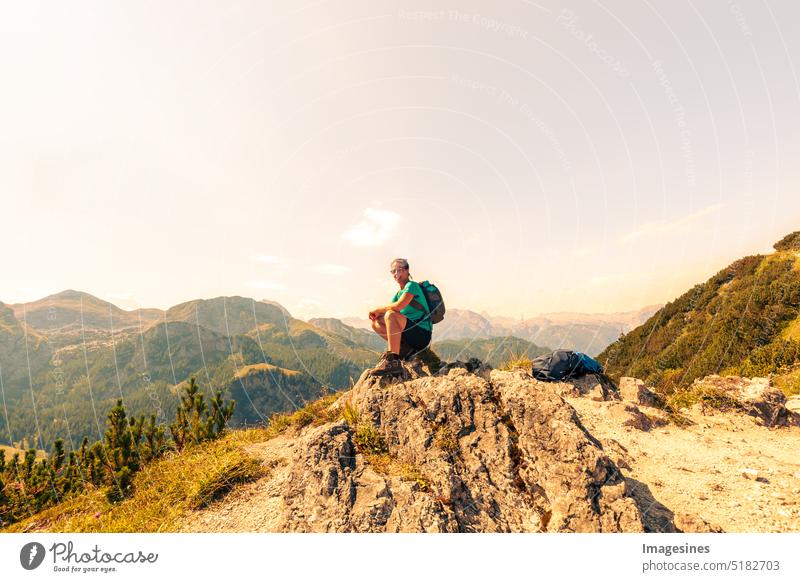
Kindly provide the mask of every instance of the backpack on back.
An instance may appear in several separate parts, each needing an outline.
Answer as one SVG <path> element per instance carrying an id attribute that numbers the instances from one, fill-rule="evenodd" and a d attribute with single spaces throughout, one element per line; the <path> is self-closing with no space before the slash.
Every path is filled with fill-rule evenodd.
<path id="1" fill-rule="evenodd" d="M 431 282 L 425 280 L 419 284 L 425 296 L 426 301 L 430 309 L 429 313 L 432 324 L 440 323 L 443 320 L 445 312 L 445 305 L 440 290 Z M 412 299 L 411 303 L 415 308 L 422 311 L 426 311 L 425 307 L 418 301 Z"/>

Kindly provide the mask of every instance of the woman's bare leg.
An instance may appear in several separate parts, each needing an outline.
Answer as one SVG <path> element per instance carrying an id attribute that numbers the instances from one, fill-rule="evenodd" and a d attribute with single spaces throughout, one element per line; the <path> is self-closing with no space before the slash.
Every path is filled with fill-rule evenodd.
<path id="1" fill-rule="evenodd" d="M 379 318 L 371 321 L 371 325 L 373 330 L 385 340 L 387 340 L 387 332 L 385 322 L 383 318 Z"/>
<path id="2" fill-rule="evenodd" d="M 388 349 L 395 354 L 399 355 L 400 351 L 401 338 L 402 332 L 406 325 L 407 319 L 403 314 L 389 309 L 384 315 L 385 326 L 387 331 L 388 341 Z"/>

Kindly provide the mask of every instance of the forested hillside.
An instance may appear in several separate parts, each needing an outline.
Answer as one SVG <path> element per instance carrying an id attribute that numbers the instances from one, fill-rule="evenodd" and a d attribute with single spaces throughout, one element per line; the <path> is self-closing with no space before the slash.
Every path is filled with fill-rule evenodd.
<path id="1" fill-rule="evenodd" d="M 737 374 L 751 377 L 772 374 L 792 374 L 800 356 L 800 231 L 789 235 L 774 245 L 774 254 L 743 257 L 722 270 L 705 282 L 697 285 L 658 311 L 644 324 L 630 332 L 603 351 L 599 358 L 612 377 L 634 376 L 666 391 L 687 386 L 697 378 L 712 374 Z"/>
<path id="2" fill-rule="evenodd" d="M 365 367 L 373 363 L 380 354 L 366 346 L 291 317 L 282 306 L 242 297 L 223 297 L 185 302 L 166 311 L 151 309 L 128 312 L 88 294 L 70 290 L 31 303 L 0 306 L 0 373 L 4 410 L 0 417 L 0 443 L 23 445 L 48 450 L 57 437 L 77 446 L 85 436 L 95 439 L 102 435 L 106 416 L 120 397 L 132 416 L 156 414 L 160 420 L 174 416 L 180 390 L 190 376 L 196 377 L 200 389 L 210 398 L 217 388 L 237 403 L 232 426 L 262 421 L 273 413 L 294 410 L 327 390 L 334 391 L 349 387 Z"/>

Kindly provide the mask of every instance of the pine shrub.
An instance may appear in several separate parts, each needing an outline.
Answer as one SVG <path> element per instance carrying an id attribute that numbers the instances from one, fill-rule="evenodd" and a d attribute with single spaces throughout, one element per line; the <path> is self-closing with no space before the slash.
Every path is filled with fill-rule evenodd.
<path id="1" fill-rule="evenodd" d="M 218 438 L 224 431 L 233 414 L 235 401 L 226 402 L 218 390 L 207 404 L 195 381 L 192 377 L 177 409 L 175 421 L 168 427 L 172 440 L 168 441 L 165 427 L 156 423 L 156 416 L 133 418 L 128 417 L 124 404 L 119 399 L 107 416 L 107 426 L 103 439 L 90 444 L 89 439 L 84 438 L 79 449 L 67 452 L 62 438 L 54 440 L 49 457 L 37 461 L 37 450 L 30 447 L 20 460 L 20 453 L 14 453 L 8 462 L 4 450 L 0 456 L 0 527 L 5 527 L 74 495 L 93 489 L 103 489 L 108 502 L 118 502 L 131 495 L 135 475 L 148 463 L 160 457 L 170 449 L 182 450 L 187 444 L 194 444 Z"/>

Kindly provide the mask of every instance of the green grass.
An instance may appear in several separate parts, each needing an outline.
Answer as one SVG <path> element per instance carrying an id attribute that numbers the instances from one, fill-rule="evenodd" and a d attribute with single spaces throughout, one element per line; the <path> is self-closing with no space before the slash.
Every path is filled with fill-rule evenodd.
<path id="1" fill-rule="evenodd" d="M 221 464 L 215 465 L 211 471 L 201 477 L 188 500 L 189 508 L 195 510 L 205 507 L 214 501 L 223 497 L 238 484 L 250 481 L 264 474 L 259 462 L 253 458 L 242 458 L 234 457 Z"/>
<path id="2" fill-rule="evenodd" d="M 273 414 L 270 418 L 266 429 L 268 438 L 273 438 L 291 428 L 299 430 L 309 425 L 317 426 L 340 419 L 343 413 L 331 411 L 331 407 L 340 397 L 342 393 L 334 393 L 321 398 L 292 413 Z"/>
<path id="3" fill-rule="evenodd" d="M 230 431 L 217 440 L 169 453 L 163 458 L 146 465 L 134 478 L 132 495 L 116 504 L 107 500 L 103 489 L 90 489 L 10 526 L 4 531 L 13 532 L 38 531 L 65 532 L 169 532 L 178 530 L 186 514 L 221 498 L 238 484 L 262 477 L 268 474 L 259 461 L 246 451 L 247 445 L 264 442 L 276 437 L 290 429 L 299 430 L 310 425 L 319 425 L 340 419 L 343 412 L 330 410 L 332 404 L 340 397 L 341 392 L 322 397 L 291 414 L 274 414 L 266 427 Z M 365 432 L 365 444 L 376 436 Z"/>
<path id="4" fill-rule="evenodd" d="M 690 386 L 691 387 L 677 390 L 666 398 L 665 410 L 678 415 L 683 408 L 689 409 L 698 404 L 704 407 L 722 411 L 741 410 L 741 406 L 736 399 L 727 394 L 724 390 L 702 384 Z"/>
<path id="5" fill-rule="evenodd" d="M 116 505 L 107 501 L 103 489 L 94 489 L 66 500 L 4 530 L 10 532 L 41 531 L 70 533 L 75 532 L 168 532 L 178 530 L 185 515 L 192 510 L 200 508 L 221 497 L 237 484 L 255 479 L 268 474 L 258 461 L 244 450 L 246 444 L 265 440 L 265 429 L 253 429 L 244 431 L 234 431 L 218 440 L 185 449 L 180 453 L 172 453 L 148 465 L 134 477 L 133 494 Z"/>
<path id="6" fill-rule="evenodd" d="M 422 472 L 419 468 L 412 464 L 400 461 L 390 454 L 385 438 L 375 426 L 368 422 L 362 421 L 360 415 L 350 402 L 346 402 L 343 408 L 343 418 L 354 433 L 353 439 L 357 452 L 364 455 L 365 460 L 380 474 L 387 476 L 396 476 L 402 480 L 416 483 L 420 491 L 430 492 L 432 488 L 432 482 Z"/>
<path id="7" fill-rule="evenodd" d="M 412 464 L 403 462 L 396 459 L 388 453 L 380 454 L 366 454 L 365 457 L 368 463 L 379 473 L 388 476 L 395 476 L 400 478 L 401 480 L 415 483 L 421 492 L 432 492 L 432 483 L 430 479 L 424 475 L 420 469 Z"/>
<path id="8" fill-rule="evenodd" d="M 287 376 L 299 376 L 303 374 L 298 371 L 280 367 L 267 363 L 259 363 L 245 366 L 238 369 L 234 375 L 234 379 L 238 379 L 246 377 L 249 375 L 264 372 L 274 372 L 281 373 Z"/>
<path id="9" fill-rule="evenodd" d="M 458 441 L 452 430 L 447 427 L 442 426 L 436 430 L 433 441 L 434 445 L 443 451 L 449 453 L 455 453 L 458 449 Z"/>
<path id="10" fill-rule="evenodd" d="M 353 440 L 356 447 L 357 451 L 365 455 L 381 455 L 388 454 L 388 449 L 383 436 L 373 424 L 365 423 L 359 423 L 356 428 Z"/>
<path id="11" fill-rule="evenodd" d="M 511 352 L 508 358 L 502 362 L 498 368 L 499 370 L 510 371 L 517 368 L 530 369 L 532 364 L 531 358 L 526 355 L 519 355 L 513 352 Z"/>
<path id="12" fill-rule="evenodd" d="M 358 411 L 353 406 L 349 400 L 344 404 L 343 411 L 343 418 L 348 425 L 349 426 L 355 428 L 359 423 L 360 418 Z"/>
<path id="13" fill-rule="evenodd" d="M 790 340 L 800 341 L 800 316 L 787 325 L 782 332 L 781 335 L 783 338 Z"/>
<path id="14" fill-rule="evenodd" d="M 787 397 L 800 394 L 800 367 L 797 367 L 783 374 L 773 376 L 773 384 L 784 393 Z"/>

